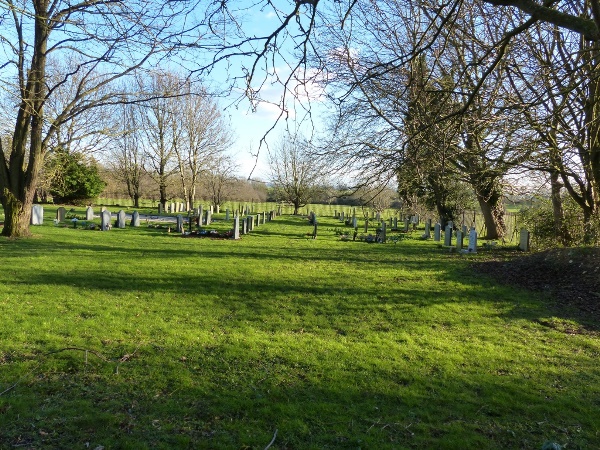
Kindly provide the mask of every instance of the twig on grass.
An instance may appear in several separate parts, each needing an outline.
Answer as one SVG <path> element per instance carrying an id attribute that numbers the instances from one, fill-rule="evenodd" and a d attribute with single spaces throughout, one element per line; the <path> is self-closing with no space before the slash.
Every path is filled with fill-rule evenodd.
<path id="1" fill-rule="evenodd" d="M 264 450 L 267 450 L 272 446 L 276 439 L 278 431 L 278 429 L 276 429 L 274 433 L 273 437 L 269 444 L 266 446 Z"/>
<path id="2" fill-rule="evenodd" d="M 100 353 L 94 350 L 76 347 L 66 347 L 45 353 L 41 355 L 41 359 L 50 355 L 67 351 L 77 351 L 84 352 L 85 356 L 85 363 L 87 367 L 88 353 L 90 353 L 107 363 L 116 363 L 116 374 L 118 374 L 118 367 L 124 362 L 129 360 L 134 356 L 141 346 L 141 342 L 133 353 L 124 355 L 116 361 L 108 359 Z M 42 364 L 42 360 L 38 360 L 37 364 L 23 375 L 14 383 L 2 391 L 0 393 L 1 396 L 12 390 L 28 376 L 34 372 Z"/>

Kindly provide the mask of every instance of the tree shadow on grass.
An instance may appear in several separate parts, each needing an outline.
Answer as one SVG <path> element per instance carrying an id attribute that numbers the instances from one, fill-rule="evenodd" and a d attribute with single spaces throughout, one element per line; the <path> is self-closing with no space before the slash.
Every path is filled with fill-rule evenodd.
<path id="1" fill-rule="evenodd" d="M 308 347 L 295 354 L 276 348 L 248 348 L 242 352 L 225 343 L 215 345 L 143 348 L 131 359 L 120 363 L 118 375 L 114 369 L 115 363 L 84 361 L 81 353 L 58 354 L 5 396 L 2 403 L 3 443 L 8 446 L 26 446 L 30 448 L 62 448 L 82 446 L 113 448 L 206 449 L 264 448 L 278 431 L 273 448 L 289 449 L 360 448 L 394 449 L 405 448 L 540 448 L 545 440 L 554 440 L 575 448 L 595 448 L 600 444 L 594 419 L 598 404 L 590 397 L 579 399 L 572 396 L 568 387 L 577 383 L 578 376 L 563 381 L 563 387 L 548 386 L 546 381 L 553 379 L 552 368 L 541 367 L 524 379 L 518 370 L 492 361 L 488 367 L 479 365 L 480 361 L 468 361 L 466 367 L 453 369 L 429 362 L 406 362 L 402 351 L 377 357 L 394 361 L 392 370 L 361 360 L 361 356 L 337 355 L 320 350 L 315 358 Z"/>

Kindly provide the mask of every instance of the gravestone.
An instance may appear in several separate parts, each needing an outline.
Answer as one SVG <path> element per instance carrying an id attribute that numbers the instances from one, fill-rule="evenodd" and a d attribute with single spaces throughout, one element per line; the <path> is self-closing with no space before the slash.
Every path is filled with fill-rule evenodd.
<path id="1" fill-rule="evenodd" d="M 447 225 L 445 229 L 444 240 L 444 246 L 451 246 L 452 244 L 452 228 L 449 223 L 449 225 Z"/>
<path id="2" fill-rule="evenodd" d="M 344 212 L 343 211 L 341 212 L 340 221 L 344 222 L 345 220 L 344 216 Z"/>
<path id="3" fill-rule="evenodd" d="M 472 227 L 469 233 L 469 237 L 468 252 L 475 253 L 476 253 L 477 247 L 477 233 L 474 227 Z"/>
<path id="4" fill-rule="evenodd" d="M 211 214 L 211 216 L 214 212 L 214 205 L 211 204 L 209 208 L 209 210 Z"/>
<path id="5" fill-rule="evenodd" d="M 266 222 L 266 212 L 263 211 L 262 215 L 263 217 L 263 224 L 267 223 Z"/>
<path id="6" fill-rule="evenodd" d="M 235 240 L 239 240 L 240 238 L 240 225 L 239 216 L 236 215 L 234 219 L 233 230 L 233 239 Z"/>
<path id="7" fill-rule="evenodd" d="M 184 203 L 180 202 L 178 206 L 179 206 L 179 212 L 183 212 L 185 211 L 184 207 L 185 207 Z"/>
<path id="8" fill-rule="evenodd" d="M 334 210 L 334 218 L 336 219 L 338 218 L 338 214 L 337 210 Z"/>
<path id="9" fill-rule="evenodd" d="M 93 220 L 94 219 L 94 215 L 93 208 L 90 206 L 89 205 L 86 209 L 86 220 L 89 221 Z"/>
<path id="10" fill-rule="evenodd" d="M 404 227 L 403 231 L 406 232 L 410 231 L 409 230 L 409 227 L 410 221 L 408 217 L 404 219 Z"/>
<path id="11" fill-rule="evenodd" d="M 66 217 L 66 208 L 62 207 L 59 207 L 57 210 L 56 218 L 58 222 L 64 222 Z"/>
<path id="12" fill-rule="evenodd" d="M 423 236 L 423 238 L 427 239 L 431 238 L 431 219 L 427 219 L 426 223 L 425 224 L 425 232 Z"/>
<path id="13" fill-rule="evenodd" d="M 393 227 L 396 231 L 398 227 L 398 218 L 396 217 L 394 217 L 393 223 Z"/>
<path id="14" fill-rule="evenodd" d="M 365 219 L 364 232 L 366 233 L 368 232 L 369 220 L 368 218 Z"/>
<path id="15" fill-rule="evenodd" d="M 358 228 L 358 220 L 356 216 L 354 216 L 353 219 L 353 228 L 356 229 Z"/>
<path id="16" fill-rule="evenodd" d="M 277 211 L 277 215 L 280 216 L 282 215 L 282 208 L 283 207 L 279 206 Z"/>
<path id="17" fill-rule="evenodd" d="M 256 221 L 255 226 L 258 228 L 261 224 L 261 216 L 262 215 L 258 214 L 256 216 Z"/>
<path id="18" fill-rule="evenodd" d="M 252 232 L 254 228 L 254 216 L 250 215 L 248 217 L 247 215 L 248 225 L 248 232 Z"/>
<path id="19" fill-rule="evenodd" d="M 183 233 L 184 229 L 183 224 L 183 216 L 180 214 L 176 216 L 177 223 L 176 221 L 176 232 L 179 233 Z"/>
<path id="20" fill-rule="evenodd" d="M 204 207 L 200 206 L 198 208 L 198 214 L 197 212 L 199 222 L 199 226 L 202 226 L 203 224 L 203 208 Z"/>
<path id="21" fill-rule="evenodd" d="M 131 224 L 132 227 L 139 227 L 140 225 L 140 217 L 138 211 L 134 211 L 132 215 Z"/>
<path id="22" fill-rule="evenodd" d="M 42 225 L 43 223 L 43 209 L 42 205 L 33 205 L 32 208 L 31 216 L 31 220 L 30 221 L 31 225 Z"/>
<path id="23" fill-rule="evenodd" d="M 530 235 L 529 231 L 524 228 L 520 229 L 520 234 L 519 249 L 526 252 L 529 251 L 530 247 Z"/>
<path id="24" fill-rule="evenodd" d="M 457 251 L 461 251 L 463 247 L 463 234 L 461 230 L 458 230 L 456 233 L 456 247 Z"/>
<path id="25" fill-rule="evenodd" d="M 126 215 L 124 211 L 122 210 L 120 210 L 117 215 L 116 226 L 117 228 L 121 228 L 122 229 L 126 227 Z"/>
<path id="26" fill-rule="evenodd" d="M 216 209 L 216 214 L 219 214 L 220 212 L 220 205 L 216 205 L 215 211 Z"/>
<path id="27" fill-rule="evenodd" d="M 227 209 L 226 210 L 225 220 L 228 221 L 230 220 L 230 211 L 231 210 Z M 239 219 L 238 221 L 238 227 L 239 225 Z"/>
<path id="28" fill-rule="evenodd" d="M 248 218 L 244 218 L 242 221 L 242 234 L 245 235 L 248 233 Z"/>
<path id="29" fill-rule="evenodd" d="M 436 242 L 440 242 L 441 238 L 441 227 L 440 223 L 436 223 L 434 226 L 434 241 Z"/>
<path id="30" fill-rule="evenodd" d="M 206 213 L 205 221 L 205 225 L 208 226 L 211 224 L 212 220 L 212 207 L 211 205 L 211 209 L 207 210 Z"/>
<path id="31" fill-rule="evenodd" d="M 381 243 L 386 243 L 387 238 L 386 231 L 386 222 L 384 221 L 382 221 L 381 226 L 381 232 L 380 239 Z"/>
<path id="32" fill-rule="evenodd" d="M 111 214 L 108 210 L 104 209 L 101 213 L 100 218 L 101 216 L 101 230 L 104 231 L 108 231 L 111 227 L 110 223 L 111 219 Z"/>

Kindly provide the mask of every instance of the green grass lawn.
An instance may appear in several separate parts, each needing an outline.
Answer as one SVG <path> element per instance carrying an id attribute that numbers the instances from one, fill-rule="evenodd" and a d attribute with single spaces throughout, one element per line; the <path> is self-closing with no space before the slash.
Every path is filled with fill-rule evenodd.
<path id="1" fill-rule="evenodd" d="M 284 216 L 259 227 L 239 241 L 186 238 L 145 226 L 103 232 L 52 226 L 52 221 L 33 229 L 33 239 L 0 240 L 0 448 L 81 449 L 265 449 L 272 441 L 271 449 L 538 449 L 549 440 L 573 449 L 600 448 L 600 338 L 597 325 L 579 322 L 574 316 L 553 309 L 543 295 L 504 286 L 472 271 L 469 264 L 485 256 L 448 254 L 433 243 L 411 238 L 387 245 L 340 241 L 333 231 L 340 222 L 321 217 L 318 240 L 307 238 L 312 229 L 304 219 Z M 216 222 L 215 229 L 226 229 L 230 224 Z M 547 323 L 569 323 L 565 326 L 548 327 Z"/>

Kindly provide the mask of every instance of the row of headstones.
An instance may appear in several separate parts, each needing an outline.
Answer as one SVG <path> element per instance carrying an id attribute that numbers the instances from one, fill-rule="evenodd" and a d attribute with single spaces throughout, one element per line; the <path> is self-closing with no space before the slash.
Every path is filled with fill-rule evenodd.
<path id="1" fill-rule="evenodd" d="M 158 214 L 170 213 L 172 214 L 176 213 L 189 211 L 193 211 L 197 213 L 199 217 L 202 217 L 203 206 L 199 206 L 196 208 L 189 208 L 188 205 L 180 202 L 171 202 L 164 206 L 159 203 L 158 208 Z M 252 215 L 252 208 L 248 206 L 245 206 L 235 211 L 239 214 L 248 215 Z M 220 208 L 218 205 L 216 208 L 211 204 L 206 211 L 209 211 L 211 215 L 216 213 L 219 214 L 220 212 Z M 229 207 L 226 211 L 226 220 L 230 220 L 230 210 Z M 281 215 L 281 206 L 279 206 L 277 211 L 277 215 Z"/>
<path id="2" fill-rule="evenodd" d="M 464 246 L 464 240 L 468 235 L 468 243 L 467 252 L 476 252 L 477 248 L 477 233 L 474 226 L 468 232 L 466 225 L 463 225 L 460 229 L 456 231 L 456 247 L 457 251 L 462 251 Z M 524 228 L 520 230 L 519 241 L 519 249 L 526 252 L 530 250 L 530 232 Z M 444 247 L 452 247 L 452 243 L 453 223 L 449 221 L 444 231 Z M 437 222 L 434 227 L 434 241 L 439 242 L 441 241 L 441 225 Z M 428 238 L 430 237 L 429 231 L 431 224 L 430 218 L 426 223 L 426 230 L 423 237 Z"/>
<path id="3" fill-rule="evenodd" d="M 416 225 L 420 224 L 420 219 L 419 215 L 402 215 L 402 218 L 394 217 L 388 219 L 391 227 L 397 228 L 398 222 L 399 220 L 405 222 L 411 223 Z M 343 222 L 350 217 L 350 214 L 347 214 L 343 211 L 338 212 L 337 210 L 334 210 L 334 218 L 339 220 Z M 380 212 L 371 212 L 371 219 L 375 219 L 376 222 L 381 222 L 381 216 Z M 352 219 L 356 219 L 356 208 L 353 208 L 352 215 Z"/>
<path id="4" fill-rule="evenodd" d="M 237 213 L 234 217 L 233 235 L 233 239 L 240 239 L 240 223 L 241 225 L 241 234 L 246 235 L 252 232 L 254 228 L 273 220 L 278 216 L 278 211 L 272 210 L 268 212 L 263 212 L 256 215 L 247 215 L 242 219 Z"/>

